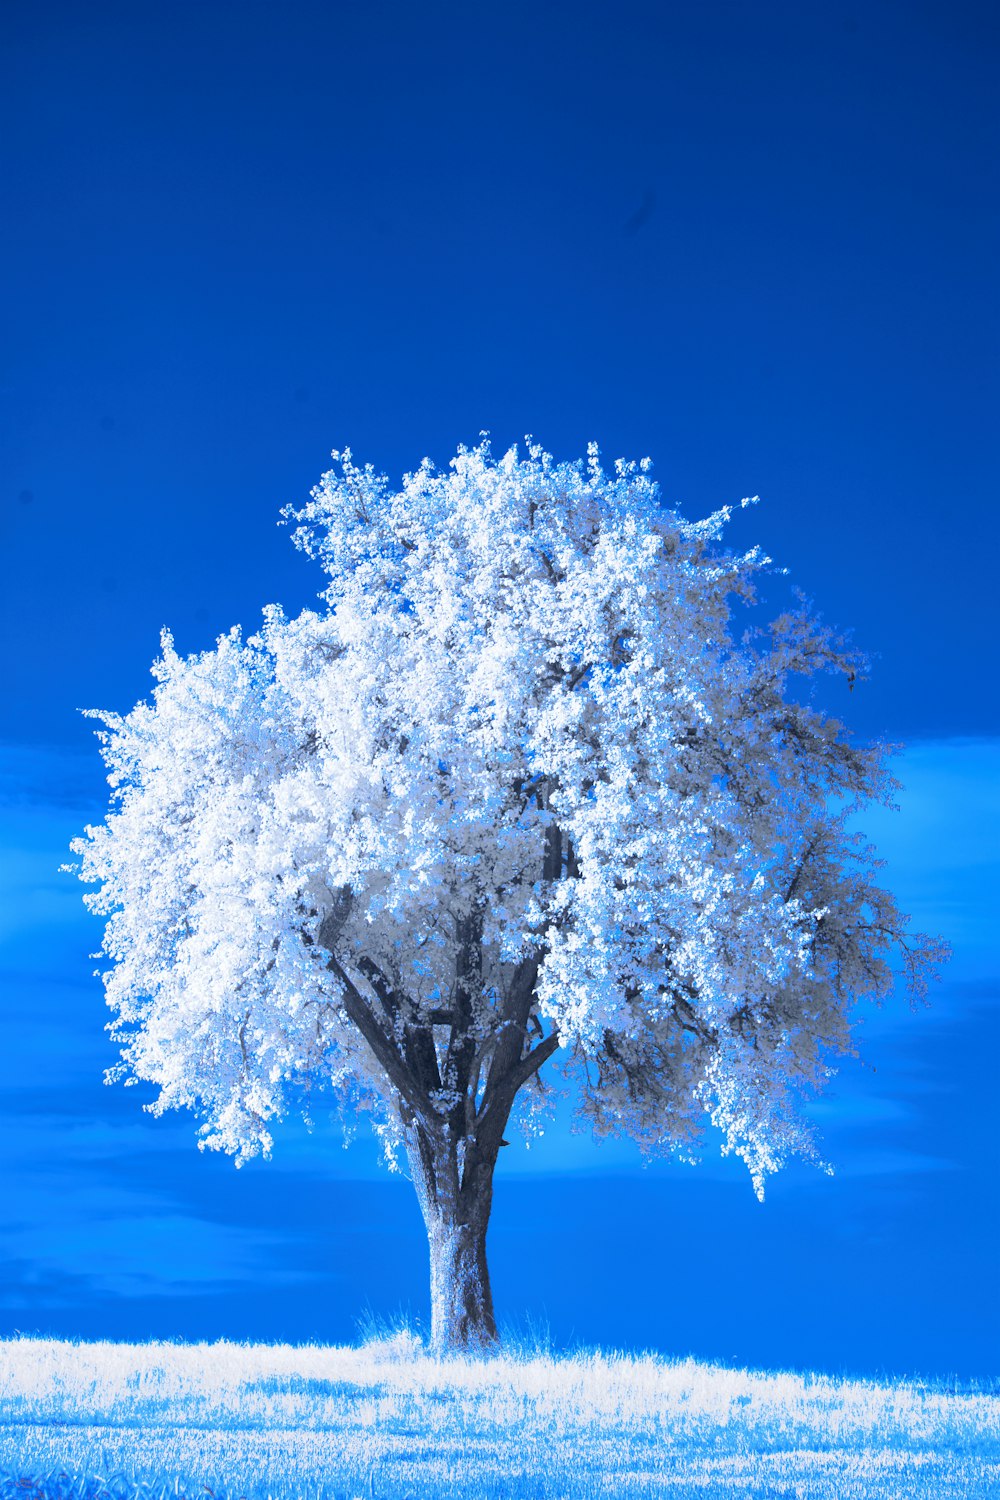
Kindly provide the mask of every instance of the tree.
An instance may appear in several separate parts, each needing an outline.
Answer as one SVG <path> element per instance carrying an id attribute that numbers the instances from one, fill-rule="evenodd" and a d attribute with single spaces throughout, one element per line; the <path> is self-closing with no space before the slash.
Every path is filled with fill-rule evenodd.
<path id="1" fill-rule="evenodd" d="M 858 806 L 892 797 L 886 747 L 853 745 L 840 723 L 789 693 L 789 678 L 829 670 L 855 680 L 863 661 L 800 604 L 759 633 L 733 634 L 732 606 L 753 601 L 755 576 L 771 562 L 756 549 L 734 556 L 717 546 L 729 507 L 696 524 L 663 507 L 645 461 L 604 472 L 594 445 L 585 462 L 558 465 L 536 445 L 494 459 L 485 441 L 437 472 L 427 459 L 399 490 L 344 451 L 299 512 L 293 540 L 326 570 L 324 606 L 289 619 L 274 605 L 247 641 L 236 627 L 204 653 L 181 658 L 165 632 L 153 696 L 126 715 L 96 714 L 113 794 L 108 818 L 74 843 L 91 908 L 107 916 L 105 985 L 123 1061 L 109 1074 L 158 1084 L 153 1113 L 184 1105 L 202 1112 L 201 1145 L 246 1158 L 271 1149 L 271 1123 L 322 1083 L 343 1109 L 369 1112 L 390 1164 L 405 1155 L 429 1236 L 434 1348 L 481 1348 L 497 1338 L 485 1249 L 494 1173 L 506 1129 L 531 1129 L 552 1096 L 541 1069 L 557 1056 L 596 1135 L 625 1131 L 647 1151 L 672 1150 L 690 1159 L 709 1119 L 748 1166 L 756 1189 L 793 1153 L 819 1160 L 800 1098 L 829 1079 L 835 1054 L 852 1053 L 851 1008 L 890 991 L 894 949 L 917 996 L 944 948 L 925 936 L 912 937 L 891 896 L 874 883 L 879 861 L 846 819 Z"/>

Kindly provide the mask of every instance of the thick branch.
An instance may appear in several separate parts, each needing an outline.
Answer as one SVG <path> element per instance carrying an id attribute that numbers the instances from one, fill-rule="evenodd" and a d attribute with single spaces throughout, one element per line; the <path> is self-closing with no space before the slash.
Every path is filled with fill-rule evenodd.
<path id="1" fill-rule="evenodd" d="M 435 1112 L 428 1096 L 399 1055 L 393 1042 L 380 1027 L 365 998 L 348 976 L 335 955 L 331 955 L 326 966 L 342 984 L 342 1002 L 349 1018 L 361 1034 L 398 1094 L 428 1122 L 434 1119 Z"/>
<path id="2" fill-rule="evenodd" d="M 441 1088 L 441 1080 L 431 1032 L 424 1026 L 410 1024 L 391 984 L 377 964 L 370 957 L 364 956 L 358 962 L 358 967 L 372 986 L 381 1003 L 396 1036 L 402 1033 L 405 1059 L 424 1089 L 429 1091 Z"/>
<path id="3" fill-rule="evenodd" d="M 503 1143 L 501 1137 L 517 1092 L 541 1067 L 559 1046 L 559 1034 L 554 1028 L 551 1033 L 508 1070 L 488 1093 L 476 1124 L 476 1139 L 481 1151 L 494 1156 Z"/>
<path id="4" fill-rule="evenodd" d="M 560 1043 L 558 1031 L 553 1029 L 551 1033 L 539 1043 L 518 1062 L 501 1083 L 501 1087 L 508 1089 L 512 1098 L 519 1090 L 541 1067 L 558 1048 Z"/>
<path id="5" fill-rule="evenodd" d="M 445 1080 L 464 1098 L 467 1092 L 477 1045 L 472 1033 L 473 1008 L 481 993 L 483 912 L 480 907 L 457 923 L 458 947 L 452 1005 L 453 1017 L 445 1061 Z"/>
<path id="6" fill-rule="evenodd" d="M 533 954 L 519 963 L 512 979 L 499 1030 L 498 1037 L 488 1072 L 483 1104 L 488 1107 L 504 1078 L 520 1058 L 534 999 L 534 988 L 541 960 L 540 954 Z"/>

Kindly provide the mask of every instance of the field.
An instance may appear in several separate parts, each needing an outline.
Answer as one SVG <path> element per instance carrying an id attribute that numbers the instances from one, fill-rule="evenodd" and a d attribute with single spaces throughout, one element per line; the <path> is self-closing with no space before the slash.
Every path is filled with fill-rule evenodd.
<path id="1" fill-rule="evenodd" d="M 210 1344 L 79 1344 L 27 1338 L 0 1344 L 0 1496 L 216 1497 L 287 1500 L 617 1500 L 673 1496 L 724 1500 L 996 1500 L 1000 1495 L 1000 1395 L 950 1389 L 940 1385 L 847 1382 L 806 1375 L 752 1373 L 648 1356 L 591 1353 L 560 1357 L 532 1352 L 489 1360 L 435 1360 L 403 1332 L 356 1348 Z"/>

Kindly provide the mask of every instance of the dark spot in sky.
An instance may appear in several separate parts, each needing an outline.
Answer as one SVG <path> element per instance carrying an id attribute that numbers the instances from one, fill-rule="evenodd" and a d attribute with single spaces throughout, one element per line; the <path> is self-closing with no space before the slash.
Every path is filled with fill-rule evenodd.
<path id="1" fill-rule="evenodd" d="M 633 235 L 645 226 L 652 214 L 655 204 L 655 195 L 651 189 L 647 188 L 637 209 L 626 221 L 624 228 L 626 234 Z"/>
<path id="2" fill-rule="evenodd" d="M 23 505 L 29 505 L 33 503 L 34 499 L 34 492 L 30 489 L 25 488 L 20 490 L 18 496 L 19 502 Z"/>
<path id="3" fill-rule="evenodd" d="M 100 429 L 105 432 L 110 432 L 115 426 L 115 420 L 113 416 L 109 415 L 104 415 L 100 420 Z"/>

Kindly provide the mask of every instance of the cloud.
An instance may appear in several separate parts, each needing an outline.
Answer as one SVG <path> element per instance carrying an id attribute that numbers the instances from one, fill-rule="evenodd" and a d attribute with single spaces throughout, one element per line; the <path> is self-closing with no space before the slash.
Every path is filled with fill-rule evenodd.
<path id="1" fill-rule="evenodd" d="M 958 1164 L 950 1159 L 916 1151 L 900 1149 L 895 1150 L 874 1148 L 857 1152 L 834 1166 L 835 1174 L 841 1178 L 884 1177 L 896 1179 L 902 1176 L 932 1172 L 953 1171 L 957 1169 Z"/>
<path id="2" fill-rule="evenodd" d="M 150 1154 L 182 1150 L 191 1143 L 192 1133 L 190 1118 L 155 1119 L 137 1110 L 128 1119 L 111 1120 L 92 1113 L 68 1113 L 44 1107 L 52 1097 L 50 1093 L 42 1103 L 42 1113 L 35 1109 L 22 1115 L 26 1127 L 5 1142 L 6 1172 L 11 1173 L 33 1171 L 56 1162 L 62 1170 L 75 1170 L 88 1164 L 120 1159 L 125 1155 L 139 1151 Z"/>
<path id="3" fill-rule="evenodd" d="M 75 1113 L 43 1108 L 53 1095 L 46 1094 L 41 1112 L 3 1113 L 0 1213 L 0 1308 L 62 1306 L 69 1286 L 77 1300 L 98 1296 L 164 1297 L 230 1290 L 266 1280 L 269 1285 L 297 1283 L 313 1276 L 294 1252 L 302 1232 L 239 1222 L 231 1204 L 220 1201 L 215 1164 L 198 1159 L 190 1117 L 155 1120 L 137 1110 L 131 1119 L 104 1119 L 95 1112 Z M 247 1205 L 253 1197 L 253 1185 L 245 1184 Z M 197 1209 L 185 1199 L 200 1198 Z"/>
<path id="4" fill-rule="evenodd" d="M 939 934 L 951 943 L 955 954 L 944 975 L 949 984 L 993 975 L 998 967 L 996 910 L 1000 901 L 1000 739 L 955 739 L 915 743 L 893 761 L 893 771 L 903 788 L 898 795 L 899 812 L 873 807 L 855 820 L 886 860 L 885 883 L 896 894 L 902 910 L 911 915 L 914 929 Z"/>
<path id="5" fill-rule="evenodd" d="M 82 830 L 65 813 L 54 814 L 45 808 L 4 808 L 0 848 L 0 943 L 8 953 L 23 951 L 23 942 L 43 941 L 48 948 L 54 940 L 71 941 L 90 932 L 92 950 L 100 940 L 101 925 L 85 909 L 82 898 L 84 888 L 70 874 L 60 871 L 60 865 L 70 860 L 69 840 Z"/>
<path id="6" fill-rule="evenodd" d="M 29 1097 L 52 1093 L 66 1101 L 66 1091 L 100 1081 L 104 1070 L 115 1062 L 117 1053 L 103 1029 L 108 1016 L 99 982 L 89 976 L 81 980 L 69 980 L 20 968 L 0 968 L 0 1019 L 4 1042 L 0 1054 L 0 1110 L 29 1107 Z"/>
<path id="7" fill-rule="evenodd" d="M 4 1227 L 2 1268 L 5 1293 L 0 1296 L 0 1307 L 17 1308 L 47 1304 L 48 1298 L 38 1296 L 38 1289 L 72 1280 L 87 1296 L 109 1294 L 120 1297 L 179 1296 L 198 1292 L 214 1293 L 265 1281 L 272 1286 L 313 1280 L 315 1273 L 298 1267 L 288 1252 L 290 1237 L 259 1230 L 248 1236 L 246 1229 L 137 1203 L 135 1196 L 88 1190 L 84 1198 L 73 1197 L 69 1183 L 62 1184 L 71 1196 L 61 1195 L 55 1215 Z"/>
<path id="8" fill-rule="evenodd" d="M 85 813 L 88 817 L 99 816 L 107 800 L 106 773 L 95 736 L 94 742 L 85 749 L 20 743 L 0 743 L 0 809 L 32 807 Z"/>
<path id="9" fill-rule="evenodd" d="M 82 899 L 85 887 L 59 867 L 72 861 L 69 842 L 81 834 L 87 822 L 99 820 L 107 804 L 107 792 L 98 756 L 43 747 L 0 745 L 0 953 L 6 970 L 21 968 L 37 979 L 41 967 L 61 981 L 74 976 L 66 961 L 69 953 L 86 955 L 99 947 L 101 923 L 87 912 Z M 92 963 L 80 973 L 90 974 Z"/>

